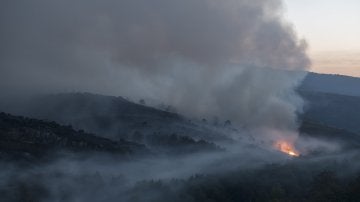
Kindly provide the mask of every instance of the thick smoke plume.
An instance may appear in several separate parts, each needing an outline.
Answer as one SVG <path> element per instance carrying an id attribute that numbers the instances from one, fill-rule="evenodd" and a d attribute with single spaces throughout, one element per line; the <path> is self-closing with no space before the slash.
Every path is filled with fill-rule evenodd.
<path id="1" fill-rule="evenodd" d="M 218 116 L 249 127 L 258 126 L 289 130 L 296 127 L 296 112 L 301 106 L 301 100 L 292 92 L 303 75 L 288 70 L 303 71 L 310 63 L 305 53 L 306 43 L 297 39 L 290 25 L 283 21 L 281 0 L 229 0 L 225 1 L 205 0 L 123 0 L 119 1 L 71 0 L 58 1 L 52 0 L 3 0 L 0 4 L 0 75 L 1 92 L 7 93 L 19 90 L 28 91 L 88 91 L 97 93 L 126 96 L 136 99 L 142 98 L 156 100 L 175 106 L 181 112 L 191 116 L 204 117 Z"/>

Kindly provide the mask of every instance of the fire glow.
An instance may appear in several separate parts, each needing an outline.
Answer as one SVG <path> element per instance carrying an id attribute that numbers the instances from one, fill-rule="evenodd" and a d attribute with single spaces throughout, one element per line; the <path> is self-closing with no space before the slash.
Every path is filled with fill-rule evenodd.
<path id="1" fill-rule="evenodd" d="M 298 157 L 300 155 L 299 153 L 294 147 L 291 143 L 284 141 L 277 141 L 275 147 L 276 145 L 276 148 L 282 152 L 294 157 Z"/>

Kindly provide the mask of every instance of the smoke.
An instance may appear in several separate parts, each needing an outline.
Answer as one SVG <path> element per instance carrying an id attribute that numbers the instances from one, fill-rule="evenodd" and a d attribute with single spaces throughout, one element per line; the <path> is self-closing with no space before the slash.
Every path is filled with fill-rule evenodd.
<path id="1" fill-rule="evenodd" d="M 289 190 L 297 192 L 308 186 L 313 175 L 325 170 L 335 171 L 343 179 L 353 179 L 357 176 L 360 167 L 359 160 L 359 152 L 355 150 L 289 161 L 289 157 L 285 157 L 278 153 L 253 147 L 246 147 L 242 150 L 233 153 L 213 154 L 207 153 L 187 156 L 183 156 L 175 160 L 170 158 L 140 159 L 136 161 L 122 161 L 115 157 L 93 156 L 84 159 L 72 158 L 61 159 L 48 164 L 33 165 L 25 168 L 3 162 L 3 166 L 0 170 L 0 191 L 3 201 L 22 201 L 26 200 L 41 201 L 167 201 L 171 200 L 185 201 L 178 198 L 179 188 L 192 189 L 192 184 L 184 183 L 193 181 L 199 176 L 203 176 L 202 186 L 212 188 L 214 180 L 220 180 L 223 189 L 233 191 L 227 186 L 242 187 L 238 183 L 243 182 L 247 186 L 251 186 L 253 181 L 259 181 L 258 187 L 267 186 L 269 181 L 271 186 L 276 182 L 286 181 L 296 185 Z M 221 181 L 222 177 L 228 177 L 238 182 L 233 184 L 228 181 Z M 159 185 L 151 189 L 140 186 L 147 184 Z M 188 193 L 200 194 L 201 190 L 195 189 Z M 162 198 L 151 200 L 152 196 Z M 189 201 L 203 201 L 195 198 Z M 297 176 L 302 180 L 298 181 L 293 176 Z M 171 190 L 166 189 L 162 192 L 164 188 L 171 188 Z M 183 182 L 180 187 L 178 182 Z M 251 193 L 249 190 L 244 193 Z"/>
<path id="2" fill-rule="evenodd" d="M 305 53 L 306 43 L 298 39 L 291 26 L 282 19 L 282 5 L 280 0 L 229 0 L 225 1 L 203 0 L 151 0 L 125 0 L 119 1 L 71 0 L 59 1 L 51 0 L 17 1 L 5 0 L 0 3 L 0 81 L 2 93 L 17 92 L 51 92 L 82 91 L 156 100 L 175 106 L 177 110 L 189 116 L 202 117 L 218 116 L 249 127 L 260 126 L 287 130 L 296 128 L 296 112 L 301 109 L 302 101 L 292 90 L 305 75 L 288 71 L 302 71 L 308 67 L 309 61 Z"/>
<path id="3" fill-rule="evenodd" d="M 178 156 L 176 159 L 164 157 L 150 158 L 142 158 L 135 161 L 129 161 L 119 160 L 118 156 L 91 155 L 85 158 L 74 157 L 69 154 L 64 158 L 47 163 L 25 167 L 21 167 L 3 162 L 4 167 L 0 168 L 0 193 L 2 193 L 4 201 L 22 201 L 22 198 L 27 197 L 36 201 L 135 201 L 128 199 L 131 195 L 130 191 L 143 181 L 160 180 L 168 181 L 172 179 L 179 179 L 185 180 L 197 174 L 208 175 L 216 175 L 231 172 L 235 170 L 242 170 L 258 168 L 271 163 L 281 163 L 289 158 L 276 151 L 269 151 L 243 145 L 245 147 L 241 151 L 237 150 L 230 153 L 198 153 L 193 155 L 183 156 Z M 138 193 L 145 199 L 136 201 L 149 201 L 153 193 L 143 190 Z"/>
<path id="4" fill-rule="evenodd" d="M 309 60 L 306 55 L 306 43 L 298 39 L 291 26 L 282 19 L 282 5 L 280 0 L 142 0 L 61 0 L 1 0 L 0 7 L 0 94 L 83 91 L 130 97 L 134 99 L 156 100 L 176 107 L 178 111 L 188 116 L 200 118 L 216 116 L 224 120 L 229 119 L 235 124 L 243 126 L 239 131 L 255 136 L 271 136 L 282 140 L 296 136 L 297 123 L 296 116 L 302 107 L 302 100 L 294 91 L 309 65 Z M 15 169 L 10 165 L 0 171 L 0 193 L 11 201 L 15 196 L 45 194 L 44 201 L 126 201 L 133 184 L 141 180 L 178 178 L 185 179 L 197 173 L 210 174 L 227 173 L 236 169 L 246 170 L 261 167 L 268 163 L 282 163 L 289 159 L 286 155 L 268 148 L 269 143 L 261 148 L 252 144 L 244 144 L 240 141 L 223 153 L 209 153 L 177 157 L 136 159 L 138 161 L 124 162 L 101 156 L 83 160 L 65 158 L 50 164 L 31 167 L 25 170 Z M 326 167 L 334 160 L 345 160 L 347 164 L 339 163 L 339 171 L 356 172 L 360 165 L 349 165 L 358 162 L 358 152 L 328 155 L 325 159 L 313 158 L 313 164 L 301 164 L 307 160 L 299 157 L 298 164 L 309 172 Z M 338 151 L 337 145 L 319 142 L 310 145 L 306 139 L 301 141 L 299 147 L 311 150 L 320 146 L 331 152 Z M 141 195 L 139 201 L 157 194 L 151 190 L 139 190 L 132 195 Z"/>

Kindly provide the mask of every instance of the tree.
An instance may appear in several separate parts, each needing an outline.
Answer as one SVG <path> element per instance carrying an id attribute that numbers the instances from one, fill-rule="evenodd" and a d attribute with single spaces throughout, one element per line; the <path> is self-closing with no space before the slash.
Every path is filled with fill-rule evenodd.
<path id="1" fill-rule="evenodd" d="M 139 102 L 139 104 L 144 105 L 146 105 L 146 103 L 144 99 L 140 99 Z"/>

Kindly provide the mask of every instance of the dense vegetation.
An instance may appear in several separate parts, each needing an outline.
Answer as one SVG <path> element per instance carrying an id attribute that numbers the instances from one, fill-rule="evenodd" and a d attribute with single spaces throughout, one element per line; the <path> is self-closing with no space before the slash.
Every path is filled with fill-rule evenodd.
<path id="1" fill-rule="evenodd" d="M 270 165 L 261 170 L 253 170 L 240 173 L 233 173 L 221 177 L 217 176 L 195 176 L 187 180 L 171 180 L 167 182 L 157 181 L 150 181 L 138 183 L 131 192 L 133 201 L 141 200 L 139 201 L 167 201 L 171 199 L 171 201 L 219 201 L 226 202 L 249 201 L 315 201 L 323 202 L 337 201 L 348 201 L 355 202 L 360 200 L 360 174 L 352 178 L 339 178 L 334 171 L 324 170 L 314 174 L 292 167 L 274 165 Z M 158 193 L 157 197 L 151 198 L 142 198 L 141 192 L 144 191 Z"/>
<path id="2" fill-rule="evenodd" d="M 61 186 L 62 191 L 57 199 L 61 201 L 66 201 L 73 200 L 78 197 L 82 199 L 86 198 L 95 201 L 100 194 L 103 201 L 114 201 L 151 202 L 166 201 L 181 202 L 185 201 L 192 202 L 234 202 L 243 201 L 248 202 L 252 201 L 303 202 L 307 201 L 322 202 L 355 202 L 359 201 L 360 195 L 360 174 L 350 175 L 339 175 L 339 171 L 320 168 L 309 168 L 304 165 L 288 163 L 284 165 L 268 165 L 263 168 L 254 170 L 244 170 L 218 175 L 195 175 L 187 179 L 153 180 L 139 182 L 132 186 L 124 189 L 124 182 L 122 177 L 112 177 L 110 180 L 98 173 L 87 175 L 68 176 L 62 173 L 48 174 L 44 173 L 40 174 L 35 174 L 28 178 L 24 178 L 14 177 L 13 181 L 1 189 L 0 193 L 5 201 L 25 201 L 32 202 L 46 200 L 51 201 L 53 197 L 49 189 L 43 181 L 36 180 L 37 177 L 46 177 L 54 180 L 70 182 L 72 183 L 71 187 Z"/>

